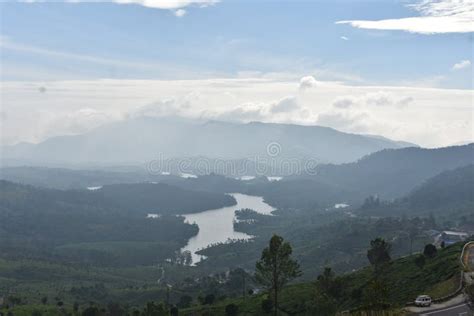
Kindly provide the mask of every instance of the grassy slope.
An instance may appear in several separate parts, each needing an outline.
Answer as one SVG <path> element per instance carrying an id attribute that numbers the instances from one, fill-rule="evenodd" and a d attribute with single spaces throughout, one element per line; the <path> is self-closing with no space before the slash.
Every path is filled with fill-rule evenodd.
<path id="1" fill-rule="evenodd" d="M 131 292 L 149 290 L 156 282 L 161 273 L 156 267 L 146 266 L 140 266 L 132 268 L 102 268 L 59 264 L 26 260 L 6 260 L 0 259 L 0 294 L 7 293 L 14 293 L 30 304 L 39 302 L 42 296 L 47 296 L 51 299 L 58 296 L 68 305 L 75 301 L 85 303 L 91 300 L 100 301 L 118 300 L 118 297 L 126 296 L 123 291 L 127 290 Z M 70 291 L 73 287 L 86 289 L 87 293 L 75 295 Z M 164 298 L 164 293 L 160 293 L 157 297 Z M 129 303 L 135 303 L 132 297 Z M 143 304 L 144 300 L 138 303 Z"/>
<path id="2" fill-rule="evenodd" d="M 0 275 L 5 277 L 0 279 L 0 283 L 9 288 L 14 288 L 16 293 L 24 297 L 29 297 L 28 304 L 38 304 L 41 297 L 46 294 L 51 300 L 57 293 L 57 287 L 63 287 L 63 294 L 60 298 L 66 302 L 79 301 L 82 307 L 86 306 L 88 301 L 70 297 L 69 289 L 73 286 L 90 286 L 92 292 L 97 283 L 105 283 L 107 289 L 106 293 L 99 293 L 103 290 L 99 287 L 97 295 L 106 295 L 105 301 L 118 301 L 141 307 L 146 301 L 163 300 L 165 294 L 162 288 L 156 287 L 146 281 L 158 277 L 158 271 L 151 267 L 143 267 L 132 269 L 107 269 L 70 267 L 54 264 L 42 264 L 30 261 L 15 262 L 0 260 Z M 415 255 L 394 260 L 388 267 L 385 273 L 390 293 L 390 300 L 394 307 L 400 307 L 420 294 L 429 294 L 436 298 L 447 294 L 456 287 L 455 279 L 460 269 L 459 261 L 462 245 L 458 244 L 439 250 L 437 257 L 427 260 L 425 266 L 421 269 L 414 264 Z M 261 308 L 261 301 L 266 297 L 265 293 L 248 297 L 245 301 L 240 298 L 227 299 L 210 306 L 197 306 L 180 311 L 180 315 L 225 315 L 225 305 L 232 303 L 237 304 L 242 315 L 265 315 Z M 369 266 L 360 270 L 339 276 L 343 285 L 338 304 L 341 311 L 359 306 L 359 301 L 353 296 L 358 289 L 363 290 L 373 277 L 372 270 Z M 315 291 L 314 283 L 310 282 L 288 285 L 281 294 L 281 309 L 292 315 L 305 315 L 304 307 L 312 298 Z M 52 306 L 22 305 L 13 308 L 14 315 L 26 315 L 34 309 L 43 309 L 43 316 L 56 315 L 59 308 Z M 44 274 L 55 279 L 55 289 L 51 285 L 50 278 L 43 278 Z M 176 301 L 182 293 L 172 293 L 172 302 Z M 25 273 L 29 274 L 27 282 L 18 278 L 18 274 L 26 277 Z M 71 303 L 66 303 L 66 309 L 71 309 Z"/>
<path id="3" fill-rule="evenodd" d="M 390 300 L 394 307 L 400 307 L 420 294 L 429 294 L 436 298 L 448 294 L 457 286 L 455 280 L 460 270 L 459 263 L 459 258 L 461 251 L 461 245 L 457 244 L 438 251 L 436 258 L 426 260 L 425 266 L 421 269 L 414 264 L 415 255 L 406 257 L 395 260 L 388 266 L 385 274 L 390 292 Z M 232 303 L 237 304 L 243 316 L 246 311 L 250 315 L 263 315 L 264 313 L 261 309 L 261 301 L 266 297 L 265 293 L 248 298 L 244 301 L 240 299 L 230 299 L 208 307 L 204 306 L 194 307 L 182 312 L 183 315 L 206 315 L 210 310 L 214 316 L 225 315 L 225 305 Z M 371 267 L 367 267 L 352 273 L 346 274 L 340 277 L 344 285 L 339 302 L 340 310 L 350 309 L 359 306 L 357 301 L 352 294 L 359 289 L 363 290 L 372 279 L 373 275 Z M 310 301 L 315 291 L 313 283 L 301 283 L 287 286 L 281 294 L 281 309 L 286 311 L 293 315 L 304 315 L 304 304 Z"/>

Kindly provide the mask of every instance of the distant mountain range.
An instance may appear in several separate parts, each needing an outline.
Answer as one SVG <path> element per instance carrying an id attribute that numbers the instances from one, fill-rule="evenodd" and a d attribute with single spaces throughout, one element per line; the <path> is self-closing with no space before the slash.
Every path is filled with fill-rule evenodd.
<path id="1" fill-rule="evenodd" d="M 53 137 L 38 144 L 23 144 L 2 147 L 2 162 L 13 161 L 26 165 L 56 163 L 83 164 L 89 163 L 112 164 L 143 163 L 160 157 L 169 158 L 196 157 L 216 158 L 229 160 L 269 158 L 280 159 L 306 159 L 310 158 L 322 163 L 342 163 L 354 161 L 368 154 L 384 149 L 417 146 L 409 143 L 393 141 L 379 136 L 348 134 L 326 127 L 263 123 L 257 122 L 241 124 L 213 121 L 206 122 L 173 118 L 146 118 L 142 117 L 109 124 L 81 135 Z"/>

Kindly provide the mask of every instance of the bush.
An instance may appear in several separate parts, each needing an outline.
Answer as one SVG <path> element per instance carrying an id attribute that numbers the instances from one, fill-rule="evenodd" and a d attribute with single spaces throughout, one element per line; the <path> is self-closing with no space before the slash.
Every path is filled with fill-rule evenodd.
<path id="1" fill-rule="evenodd" d="M 230 304 L 226 306 L 225 310 L 226 316 L 237 316 L 238 314 L 238 306 L 234 304 Z"/>
<path id="2" fill-rule="evenodd" d="M 261 304 L 261 306 L 262 310 L 266 313 L 271 313 L 273 310 L 273 301 L 270 299 L 264 299 Z"/>
<path id="3" fill-rule="evenodd" d="M 193 300 L 191 296 L 187 295 L 183 295 L 182 297 L 181 295 L 179 302 L 177 304 L 178 307 L 181 308 L 187 308 L 191 306 L 192 300 Z"/>
<path id="4" fill-rule="evenodd" d="M 173 306 L 170 310 L 170 315 L 173 316 L 177 316 L 179 315 L 179 311 L 177 307 L 175 306 Z"/>
<path id="5" fill-rule="evenodd" d="M 420 255 L 415 258 L 415 264 L 421 269 L 423 268 L 426 262 L 425 257 L 424 255 Z"/>
<path id="6" fill-rule="evenodd" d="M 430 258 L 434 258 L 437 254 L 437 247 L 432 244 L 427 244 L 424 249 L 423 253 L 426 257 Z"/>
<path id="7" fill-rule="evenodd" d="M 203 305 L 212 305 L 214 303 L 215 299 L 215 295 L 211 294 L 208 294 L 204 299 Z"/>
<path id="8" fill-rule="evenodd" d="M 91 306 L 87 308 L 82 312 L 82 316 L 99 316 L 100 314 L 100 312 L 98 308 L 94 306 Z"/>

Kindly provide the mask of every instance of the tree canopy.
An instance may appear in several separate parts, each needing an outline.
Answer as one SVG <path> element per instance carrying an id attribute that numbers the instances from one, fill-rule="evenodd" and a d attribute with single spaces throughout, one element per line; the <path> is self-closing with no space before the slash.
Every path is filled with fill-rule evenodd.
<path id="1" fill-rule="evenodd" d="M 278 294 L 282 287 L 291 280 L 301 275 L 298 262 L 291 258 L 292 249 L 289 243 L 285 242 L 283 238 L 277 235 L 273 235 L 269 242 L 269 246 L 262 251 L 261 259 L 256 264 L 256 272 L 255 276 L 257 281 L 263 285 L 268 287 L 269 290 L 273 292 L 274 313 L 276 316 L 278 305 Z"/>
<path id="2" fill-rule="evenodd" d="M 367 256 L 370 263 L 377 271 L 384 264 L 391 260 L 390 254 L 391 250 L 391 245 L 382 238 L 376 238 L 370 242 L 370 248 L 367 253 Z"/>

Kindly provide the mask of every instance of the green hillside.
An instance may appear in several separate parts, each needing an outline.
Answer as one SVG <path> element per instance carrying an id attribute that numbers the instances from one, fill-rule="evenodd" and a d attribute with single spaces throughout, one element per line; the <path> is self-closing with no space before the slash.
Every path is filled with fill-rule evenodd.
<path id="1" fill-rule="evenodd" d="M 382 278 L 388 291 L 388 303 L 395 309 L 403 307 L 406 302 L 412 301 L 420 294 L 428 294 L 435 298 L 451 293 L 457 286 L 457 279 L 460 272 L 459 258 L 463 244 L 456 244 L 444 249 L 440 249 L 436 257 L 426 260 L 425 266 L 421 268 L 415 264 L 415 260 L 419 254 L 405 257 L 393 261 L 387 266 Z M 357 271 L 336 277 L 336 282 L 340 285 L 339 298 L 335 303 L 339 311 L 357 308 L 362 304 L 366 295 L 367 289 L 374 280 L 372 267 L 367 267 Z M 281 310 L 286 312 L 281 315 L 310 315 L 309 307 L 315 298 L 316 288 L 316 282 L 309 282 L 290 285 L 283 290 L 281 297 Z M 266 294 L 250 296 L 246 300 L 240 299 L 226 300 L 212 306 L 204 306 L 194 307 L 183 311 L 181 315 L 225 315 L 225 307 L 229 304 L 235 304 L 239 307 L 240 315 L 266 315 L 261 306 Z"/>
<path id="2" fill-rule="evenodd" d="M 54 264 L 41 264 L 24 261 L 20 262 L 0 261 L 0 273 L 5 276 L 1 283 L 22 283 L 20 279 L 29 273 L 29 292 L 21 291 L 29 297 L 20 297 L 22 302 L 8 309 L 1 310 L 6 314 L 8 310 L 15 315 L 32 315 L 34 311 L 41 311 L 43 316 L 60 315 L 73 311 L 73 302 L 79 302 L 79 312 L 72 315 L 80 315 L 90 304 L 86 298 L 95 295 L 97 307 L 104 310 L 103 315 L 110 315 L 106 312 L 117 302 L 122 309 L 130 312 L 142 310 L 147 302 L 153 301 L 157 302 L 166 300 L 165 288 L 154 285 L 144 286 L 145 280 L 151 275 L 158 276 L 158 271 L 152 267 L 131 270 L 119 269 L 90 269 Z M 380 279 L 387 294 L 384 299 L 392 310 L 400 310 L 406 302 L 411 301 L 419 294 L 428 294 L 435 298 L 448 294 L 456 289 L 458 276 L 460 271 L 459 258 L 463 244 L 457 244 L 439 250 L 434 258 L 426 258 L 423 268 L 416 264 L 416 259 L 420 254 L 405 257 L 391 261 L 384 269 Z M 372 267 L 366 267 L 357 271 L 333 277 L 331 282 L 337 298 L 327 302 L 339 311 L 361 308 L 373 296 L 369 289 L 374 285 L 374 272 Z M 210 315 L 226 315 L 225 310 L 230 303 L 236 305 L 239 311 L 238 315 L 267 315 L 262 309 L 262 303 L 267 297 L 265 292 L 252 295 L 248 294 L 246 298 L 226 298 L 225 296 L 215 297 L 211 303 L 204 303 L 203 299 L 197 299 L 190 308 L 180 308 L 179 315 L 199 316 Z M 285 287 L 280 297 L 280 305 L 281 315 L 314 315 L 314 307 L 324 303 L 317 296 L 320 281 L 292 284 Z M 49 275 L 57 279 L 62 288 L 62 294 L 60 298 L 55 297 L 55 290 L 48 285 L 48 280 L 40 277 L 43 270 L 50 270 Z M 183 292 L 173 288 L 170 294 L 170 302 L 174 304 L 178 303 Z M 40 304 L 40 298 L 46 295 L 50 300 L 45 304 Z M 90 280 L 101 281 L 107 283 L 107 288 L 96 284 Z M 85 300 L 77 300 L 82 294 Z M 58 302 L 64 302 L 64 306 L 58 306 Z M 30 274 L 38 272 L 37 278 Z"/>
<path id="3" fill-rule="evenodd" d="M 465 230 L 469 231 L 474 228 L 474 219 L 472 211 L 474 204 L 474 165 L 471 164 L 466 166 L 448 170 L 441 173 L 420 183 L 417 187 L 404 197 L 391 202 L 387 202 L 367 199 L 365 204 L 361 207 L 358 213 L 362 215 L 389 216 L 424 216 L 433 215 L 441 223 L 447 222 L 444 226 L 453 227 L 459 226 L 459 230 Z"/>

